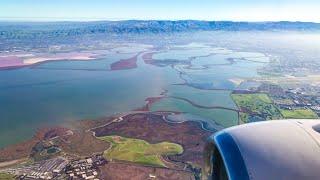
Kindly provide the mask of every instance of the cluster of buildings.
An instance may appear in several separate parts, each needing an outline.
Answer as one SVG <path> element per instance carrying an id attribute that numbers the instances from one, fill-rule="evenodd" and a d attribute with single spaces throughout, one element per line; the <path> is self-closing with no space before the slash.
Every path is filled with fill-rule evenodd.
<path id="1" fill-rule="evenodd" d="M 319 117 L 320 113 L 320 90 L 315 89 L 307 86 L 302 87 L 290 88 L 283 90 L 280 86 L 276 85 L 268 84 L 263 84 L 263 85 L 259 87 L 259 91 L 263 92 L 267 92 L 272 98 L 275 104 L 281 109 L 293 110 L 296 109 L 310 109 L 317 113 Z"/>
<path id="2" fill-rule="evenodd" d="M 103 156 L 99 154 L 100 155 L 94 155 L 94 156 L 83 159 L 75 160 L 68 164 L 68 165 L 65 170 L 66 176 L 67 174 L 67 179 L 71 180 L 76 179 L 94 180 L 98 180 L 98 166 L 101 166 L 107 163 L 107 162 L 103 157 Z"/>
<path id="3" fill-rule="evenodd" d="M 304 91 L 304 90 L 300 88 L 295 88 L 297 89 L 288 89 L 287 94 L 288 97 L 292 99 L 295 105 L 296 106 L 302 108 L 300 107 L 309 108 L 315 110 L 315 111 L 320 110 L 320 96 L 314 95 L 308 95 L 310 94 Z"/>
<path id="4" fill-rule="evenodd" d="M 25 180 L 44 179 L 42 180 L 49 179 L 53 179 L 61 176 L 64 174 L 64 170 L 67 165 L 69 162 L 66 158 L 62 157 L 57 157 L 55 158 L 35 163 L 31 165 L 27 165 L 14 168 L 7 169 L 6 172 L 12 174 L 16 175 L 19 179 Z"/>
<path id="5" fill-rule="evenodd" d="M 98 155 L 94 155 L 83 159 L 74 160 L 70 160 L 64 157 L 58 157 L 34 163 L 30 165 L 24 165 L 13 168 L 6 169 L 5 172 L 11 174 L 15 175 L 18 179 L 23 180 L 48 180 L 52 179 L 63 180 L 75 180 L 79 179 L 84 180 L 82 179 L 98 180 L 98 166 L 102 166 L 108 162 L 103 158 L 102 154 Z"/>

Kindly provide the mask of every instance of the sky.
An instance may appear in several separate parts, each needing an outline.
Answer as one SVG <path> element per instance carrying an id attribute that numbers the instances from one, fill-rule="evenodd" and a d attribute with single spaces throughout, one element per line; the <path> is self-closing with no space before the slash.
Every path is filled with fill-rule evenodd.
<path id="1" fill-rule="evenodd" d="M 182 20 L 186 19 L 201 20 L 221 20 L 244 21 L 297 21 L 320 22 L 320 0 L 0 0 L 0 20 L 56 21 L 65 20 L 80 21 L 103 20 L 126 20 L 130 19 L 147 20 Z"/>

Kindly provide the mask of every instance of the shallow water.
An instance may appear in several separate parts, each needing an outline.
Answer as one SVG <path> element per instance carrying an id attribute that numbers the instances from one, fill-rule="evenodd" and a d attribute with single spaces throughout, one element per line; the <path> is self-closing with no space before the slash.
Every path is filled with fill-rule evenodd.
<path id="1" fill-rule="evenodd" d="M 67 121 L 90 118 L 91 119 L 128 111 L 144 106 L 146 97 L 158 96 L 168 84 L 177 83 L 181 82 L 177 73 L 168 67 L 162 68 L 151 66 L 146 66 L 135 69 L 115 71 L 98 71 L 74 70 L 32 69 L 28 68 L 6 71 L 0 71 L 1 82 L 0 91 L 0 112 L 1 116 L 0 137 L 0 146 L 20 141 L 32 136 L 34 130 L 40 126 L 46 125 L 57 124 Z M 49 62 L 45 64 L 48 67 L 56 67 L 56 63 L 60 66 L 62 62 Z M 69 62 L 63 62 L 70 68 Z M 78 63 L 74 60 L 71 64 Z"/>
<path id="2" fill-rule="evenodd" d="M 110 64 L 119 60 L 129 58 L 142 50 L 140 49 L 135 52 L 130 51 L 122 53 L 113 52 L 98 60 L 88 61 L 61 61 L 44 63 L 32 68 L 28 67 L 17 69 L 0 71 L 0 147 L 26 140 L 32 136 L 37 128 L 42 126 L 62 124 L 69 121 L 85 119 L 93 119 L 104 116 L 108 116 L 118 113 L 130 111 L 145 106 L 145 98 L 159 96 L 164 90 L 168 90 L 167 95 L 185 98 L 199 105 L 206 106 L 221 106 L 229 108 L 237 108 L 230 97 L 231 90 L 220 91 L 200 90 L 192 87 L 208 89 L 212 88 L 231 89 L 237 86 L 228 79 L 235 77 L 250 77 L 257 76 L 256 70 L 264 64 L 250 61 L 237 61 L 231 65 L 215 66 L 222 62 L 228 62 L 224 58 L 244 57 L 249 56 L 254 59 L 267 58 L 263 55 L 255 53 L 237 53 L 224 49 L 219 49 L 202 45 L 195 49 L 191 46 L 170 49 L 166 49 L 165 53 L 157 54 L 153 58 L 166 59 L 187 59 L 192 56 L 191 68 L 181 64 L 176 64 L 172 66 L 158 67 L 154 65 L 145 64 L 140 55 L 137 63 L 138 67 L 134 69 L 111 71 Z M 177 99 L 165 99 L 153 105 L 151 110 L 181 110 L 203 121 L 212 122 L 212 128 L 216 122 L 225 128 L 237 124 L 238 119 L 237 112 L 221 109 L 203 109 Z M 214 64 L 210 68 L 204 69 L 200 67 L 210 64 Z M 208 56 L 211 52 L 217 54 L 207 57 L 195 57 L 197 56 Z M 175 86 L 171 84 L 182 84 L 187 81 L 186 85 Z M 191 69 L 192 65 L 200 69 Z M 180 72 L 184 73 L 180 78 Z M 187 115 L 185 120 L 189 120 Z"/>

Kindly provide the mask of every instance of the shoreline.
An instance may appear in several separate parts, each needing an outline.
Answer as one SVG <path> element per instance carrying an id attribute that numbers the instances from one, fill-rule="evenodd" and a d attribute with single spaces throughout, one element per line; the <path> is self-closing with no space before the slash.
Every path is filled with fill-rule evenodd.
<path id="1" fill-rule="evenodd" d="M 3 158 L 4 154 L 8 154 L 6 160 L 0 162 L 0 169 L 22 163 L 23 162 L 29 159 L 30 152 L 33 146 L 39 142 L 45 139 L 52 141 L 56 139 L 62 138 L 75 135 L 73 134 L 78 130 L 73 130 L 66 127 L 68 126 L 61 126 L 57 127 L 47 127 L 40 129 L 36 133 L 32 138 L 17 144 L 7 146 L 1 149 L 0 150 L 0 154 L 4 153 L 1 158 Z M 97 138 L 95 131 L 100 128 L 105 128 L 113 124 L 121 123 L 124 120 L 129 116 L 134 116 L 138 115 L 147 116 L 151 115 L 152 116 L 161 116 L 164 124 L 173 124 L 171 125 L 188 124 L 194 127 L 199 127 L 203 132 L 213 133 L 212 131 L 205 128 L 203 122 L 190 121 L 178 122 L 174 122 L 167 120 L 166 116 L 169 113 L 175 113 L 173 112 L 161 112 L 139 111 L 132 111 L 124 113 L 115 116 L 104 118 L 98 118 L 94 120 L 90 120 L 80 121 L 75 122 L 74 128 L 77 129 L 77 126 L 81 126 L 83 133 L 90 133 L 92 137 Z M 16 155 L 12 154 L 13 152 L 17 152 L 17 149 L 20 153 Z M 55 136 L 50 138 L 49 132 Z"/>

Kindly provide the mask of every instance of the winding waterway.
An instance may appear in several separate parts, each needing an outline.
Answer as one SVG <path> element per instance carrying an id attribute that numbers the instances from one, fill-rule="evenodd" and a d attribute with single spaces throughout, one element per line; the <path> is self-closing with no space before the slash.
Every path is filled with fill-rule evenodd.
<path id="1" fill-rule="evenodd" d="M 167 89 L 166 96 L 173 96 L 161 100 L 151 105 L 151 111 L 180 111 L 184 113 L 187 121 L 190 116 L 200 118 L 190 118 L 189 120 L 199 119 L 209 122 L 208 128 L 227 127 L 237 124 L 238 120 L 237 112 L 232 110 L 237 108 L 230 97 L 231 90 L 238 86 L 229 79 L 234 78 L 248 78 L 257 76 L 257 69 L 262 66 L 267 57 L 258 53 L 235 52 L 221 48 L 204 46 L 198 47 L 175 47 L 154 53 L 153 59 L 164 61 L 168 60 L 168 64 L 145 63 L 142 58 L 143 54 L 139 55 L 136 68 L 112 71 L 109 65 L 120 60 L 133 57 L 142 51 L 120 53 L 114 52 L 101 59 L 86 61 L 67 61 L 47 62 L 34 67 L 26 67 L 18 69 L 0 70 L 0 147 L 20 142 L 31 137 L 38 127 L 61 124 L 71 121 L 85 119 L 93 119 L 118 113 L 125 112 L 140 108 L 146 104 L 145 99 L 149 97 L 158 97 Z M 241 58 L 231 63 L 229 58 Z M 221 108 L 201 108 L 201 106 L 206 107 L 212 106 Z M 249 61 L 249 57 L 255 61 Z M 199 107 L 193 106 L 198 103 Z M 179 64 L 179 60 L 184 61 Z M 247 57 L 248 60 L 242 59 Z"/>

